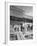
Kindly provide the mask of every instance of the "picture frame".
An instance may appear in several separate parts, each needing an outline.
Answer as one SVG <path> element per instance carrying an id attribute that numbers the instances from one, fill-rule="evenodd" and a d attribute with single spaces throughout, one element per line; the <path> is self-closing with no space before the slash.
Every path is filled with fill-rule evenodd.
<path id="1" fill-rule="evenodd" d="M 21 41 L 24 41 L 24 43 L 31 42 L 35 41 L 36 38 L 36 35 L 35 35 L 36 33 L 34 28 L 35 28 L 34 26 L 35 26 L 34 24 L 36 24 L 34 23 L 35 10 L 36 6 L 35 3 L 6 2 L 5 7 L 6 9 L 5 10 L 6 10 L 6 16 L 5 17 L 6 18 L 6 22 L 5 23 L 7 24 L 5 26 L 6 26 L 6 31 L 5 31 L 5 41 L 6 43 L 10 44 L 10 43 L 15 43 L 16 42 L 16 43 L 20 41 L 21 42 Z M 25 7 L 25 6 L 28 7 L 28 6 L 30 7 L 30 6 L 34 8 L 30 10 L 33 10 L 33 39 L 29 39 L 28 40 L 26 39 L 26 40 L 14 40 L 12 41 L 10 40 L 10 15 L 11 15 L 11 12 L 10 12 L 10 6 L 16 6 L 16 7 L 21 7 L 22 6 Z M 14 16 L 16 14 L 18 14 L 15 12 Z M 14 10 L 13 11 L 15 11 L 14 7 L 13 8 Z M 16 11 L 20 9 L 18 9 L 16 8 L 17 10 Z M 28 14 L 29 16 L 30 14 Z M 32 17 L 30 17 L 32 19 Z M 22 11 L 22 10 L 21 10 Z M 20 12 L 20 11 L 19 11 Z M 26 13 L 27 14 L 27 13 Z"/>

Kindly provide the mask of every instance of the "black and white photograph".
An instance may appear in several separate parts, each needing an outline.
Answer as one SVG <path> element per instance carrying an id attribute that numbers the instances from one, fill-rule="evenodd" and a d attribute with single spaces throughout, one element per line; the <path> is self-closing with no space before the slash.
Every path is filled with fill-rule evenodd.
<path id="1" fill-rule="evenodd" d="M 15 40 L 26 40 L 33 39 L 33 6 L 26 6 L 14 5 L 10 5 L 10 41 Z"/>
<path id="2" fill-rule="evenodd" d="M 1 0 L 0 3 L 0 46 L 37 46 L 37 1 L 35 0 Z"/>

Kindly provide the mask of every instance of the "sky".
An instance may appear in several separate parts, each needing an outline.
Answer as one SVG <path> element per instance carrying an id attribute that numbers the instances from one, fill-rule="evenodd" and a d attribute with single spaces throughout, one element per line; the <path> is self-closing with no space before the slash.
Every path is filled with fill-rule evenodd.
<path id="1" fill-rule="evenodd" d="M 22 17 L 31 18 L 32 20 L 33 12 L 33 7 L 31 6 L 10 6 L 10 16 Z"/>

